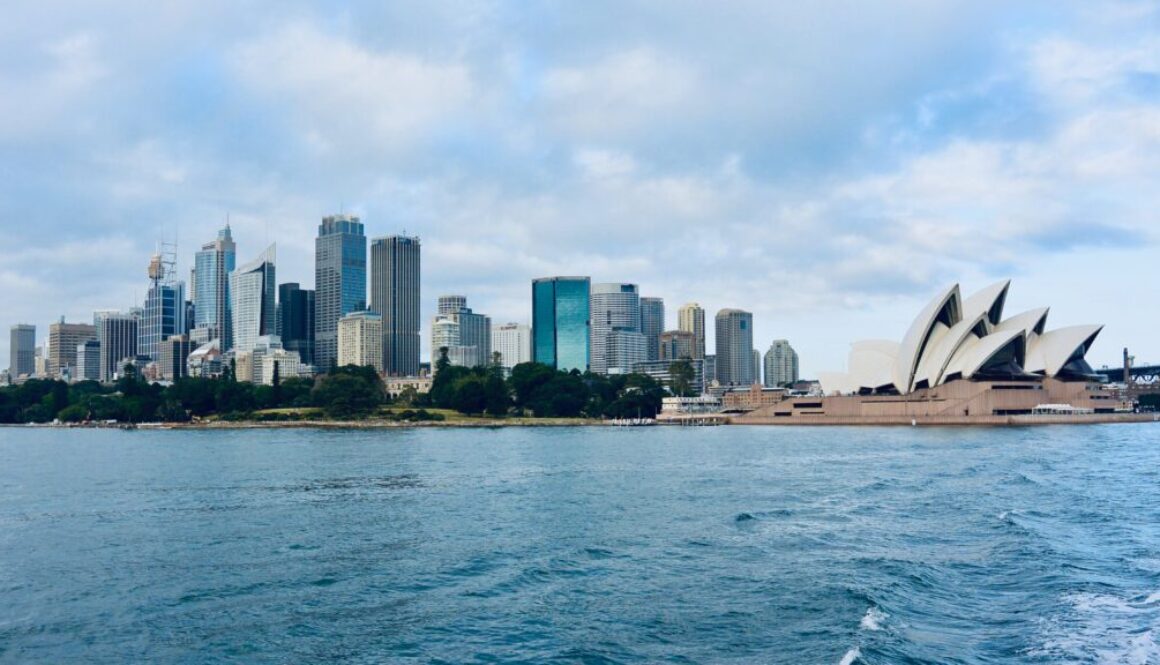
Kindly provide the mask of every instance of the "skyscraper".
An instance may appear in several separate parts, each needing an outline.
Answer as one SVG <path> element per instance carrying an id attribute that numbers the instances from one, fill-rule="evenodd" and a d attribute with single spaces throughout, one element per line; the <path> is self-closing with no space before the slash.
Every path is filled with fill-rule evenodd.
<path id="1" fill-rule="evenodd" d="M 530 325 L 516 323 L 508 323 L 492 328 L 492 351 L 500 353 L 502 366 L 509 370 L 520 364 L 532 361 L 532 338 Z"/>
<path id="2" fill-rule="evenodd" d="M 229 287 L 229 275 L 236 269 L 236 246 L 232 238 L 231 230 L 228 224 L 218 234 L 214 241 L 204 244 L 196 254 L 191 287 L 193 291 L 194 319 L 192 327 L 206 329 L 201 336 L 207 339 L 221 339 L 221 350 L 226 351 L 232 349 L 232 338 Z"/>
<path id="3" fill-rule="evenodd" d="M 758 349 L 754 348 L 752 351 L 752 382 L 755 384 L 761 384 L 762 355 Z"/>
<path id="4" fill-rule="evenodd" d="M 491 361 L 491 325 L 489 317 L 476 313 L 466 305 L 466 297 L 457 295 L 439 297 L 438 313 L 433 322 L 432 329 L 432 366 L 439 360 L 440 349 L 446 347 L 448 351 L 448 358 L 452 364 L 472 367 L 486 365 Z"/>
<path id="5" fill-rule="evenodd" d="M 10 336 L 10 376 L 14 379 L 22 375 L 32 376 L 35 370 L 35 350 L 36 344 L 35 333 L 36 329 L 34 325 L 28 324 L 16 324 L 11 327 Z"/>
<path id="6" fill-rule="evenodd" d="M 96 339 L 96 332 L 95 327 L 89 324 L 74 324 L 66 323 L 62 317 L 60 321 L 49 325 L 48 350 L 46 365 L 46 374 L 48 378 L 75 378 L 79 375 L 76 370 L 77 366 L 77 347 L 87 341 Z"/>
<path id="7" fill-rule="evenodd" d="M 158 362 L 158 375 L 161 380 L 175 381 L 188 375 L 187 360 L 192 351 L 191 345 L 188 337 L 184 335 L 173 335 L 160 344 L 160 358 Z"/>
<path id="8" fill-rule="evenodd" d="M 252 351 L 260 337 L 274 335 L 276 331 L 276 309 L 275 304 L 276 282 L 276 245 L 271 245 L 255 259 L 230 273 L 229 282 L 234 350 L 245 353 Z"/>
<path id="9" fill-rule="evenodd" d="M 752 314 L 738 309 L 722 309 L 717 313 L 715 322 L 716 342 L 716 379 L 722 385 L 746 386 L 754 384 L 754 373 L 752 327 Z"/>
<path id="10" fill-rule="evenodd" d="M 97 338 L 100 343 L 100 360 L 99 381 L 110 382 L 121 372 L 125 360 L 137 358 L 138 318 L 131 313 L 99 312 L 96 317 Z"/>
<path id="11" fill-rule="evenodd" d="M 363 226 L 358 217 L 340 214 L 324 217 L 319 227 L 316 240 L 315 293 L 315 364 L 320 372 L 328 371 L 338 358 L 338 322 L 341 316 L 366 309 L 366 265 L 367 245 Z"/>
<path id="12" fill-rule="evenodd" d="M 799 377 L 798 355 L 786 339 L 773 340 L 764 357 L 764 366 L 765 370 L 764 385 L 770 387 L 778 387 L 797 382 Z"/>
<path id="13" fill-rule="evenodd" d="M 99 380 L 100 366 L 100 342 L 96 339 L 88 339 L 77 346 L 77 364 L 76 371 L 72 378 L 77 381 L 94 381 Z"/>
<path id="14" fill-rule="evenodd" d="M 297 352 L 303 364 L 312 365 L 314 361 L 314 325 L 315 291 L 301 289 L 298 283 L 283 283 L 279 287 L 276 334 L 281 337 L 284 349 L 290 352 Z"/>
<path id="15" fill-rule="evenodd" d="M 641 317 L 641 332 L 645 337 L 647 348 L 647 361 L 660 360 L 660 338 L 665 328 L 665 311 L 663 299 L 658 297 L 640 297 Z"/>
<path id="16" fill-rule="evenodd" d="M 173 279 L 174 260 L 172 255 L 157 253 L 151 259 L 148 269 L 150 285 L 146 298 L 141 319 L 138 326 L 137 353 L 154 361 L 159 360 L 160 343 L 171 335 L 180 334 L 185 330 L 185 295 L 184 283 Z"/>
<path id="17" fill-rule="evenodd" d="M 589 367 L 594 374 L 629 373 L 634 363 L 645 361 L 646 357 L 632 357 L 636 349 L 642 348 L 647 355 L 647 343 L 641 332 L 641 306 L 637 285 L 621 283 L 599 283 L 591 285 L 589 310 L 590 324 L 590 344 Z M 616 354 L 610 353 L 610 344 L 615 344 Z M 639 343 L 632 336 L 639 336 Z"/>
<path id="18" fill-rule="evenodd" d="M 706 341 L 705 332 L 705 311 L 698 303 L 692 302 L 684 305 L 678 311 L 678 329 L 693 334 L 693 359 L 701 359 L 705 358 Z"/>
<path id="19" fill-rule="evenodd" d="M 545 364 L 565 371 L 578 370 L 582 372 L 587 370 L 589 365 L 589 311 L 590 277 L 547 277 L 534 280 L 532 285 L 533 307 L 533 354 L 535 362 Z"/>
<path id="20" fill-rule="evenodd" d="M 678 330 L 663 332 L 660 337 L 660 360 L 673 361 L 681 359 L 693 359 L 694 333 Z"/>
<path id="21" fill-rule="evenodd" d="M 417 376 L 419 372 L 420 352 L 420 238 L 393 235 L 374 239 L 371 245 L 371 309 L 383 316 L 383 369 L 388 376 Z"/>
<path id="22" fill-rule="evenodd" d="M 382 373 L 382 318 L 378 313 L 370 311 L 358 311 L 343 316 L 338 323 L 338 337 L 337 362 L 339 366 L 354 365 L 373 367 L 377 372 Z"/>

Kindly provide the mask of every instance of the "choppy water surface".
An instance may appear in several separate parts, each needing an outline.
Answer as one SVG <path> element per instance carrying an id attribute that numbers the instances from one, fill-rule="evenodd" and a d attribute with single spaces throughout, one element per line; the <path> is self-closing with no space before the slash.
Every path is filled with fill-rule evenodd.
<path id="1" fill-rule="evenodd" d="M 1160 663 L 1160 425 L 1007 429 L 611 428 L 458 430 L 171 432 L 0 430 L 0 662 L 350 662 Z"/>

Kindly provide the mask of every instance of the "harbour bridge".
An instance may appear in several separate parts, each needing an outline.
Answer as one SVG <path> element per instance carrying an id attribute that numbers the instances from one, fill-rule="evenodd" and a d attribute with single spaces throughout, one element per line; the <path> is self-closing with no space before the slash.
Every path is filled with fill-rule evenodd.
<path id="1" fill-rule="evenodd" d="M 1128 383 L 1137 384 L 1155 384 L 1160 382 L 1160 365 L 1152 364 L 1153 365 L 1130 366 L 1128 370 Z M 1115 383 L 1124 383 L 1124 368 L 1111 368 L 1105 367 L 1093 371 L 1097 374 L 1106 377 L 1108 382 Z"/>

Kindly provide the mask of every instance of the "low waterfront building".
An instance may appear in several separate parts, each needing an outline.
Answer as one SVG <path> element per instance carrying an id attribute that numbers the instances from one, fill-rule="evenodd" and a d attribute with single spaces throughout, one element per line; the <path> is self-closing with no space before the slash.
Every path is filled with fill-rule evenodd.
<path id="1" fill-rule="evenodd" d="M 704 360 L 685 359 L 677 361 L 664 360 L 640 362 L 633 366 L 633 372 L 649 376 L 671 390 L 673 389 L 673 379 L 672 370 L 674 362 L 684 362 L 690 365 L 693 374 L 689 389 L 698 394 L 702 393 L 705 387 L 704 380 Z"/>
<path id="2" fill-rule="evenodd" d="M 412 388 L 418 395 L 426 394 L 430 391 L 433 381 L 432 377 L 425 376 L 423 377 L 387 377 L 384 382 L 384 389 L 391 399 L 397 399 L 407 391 Z"/>

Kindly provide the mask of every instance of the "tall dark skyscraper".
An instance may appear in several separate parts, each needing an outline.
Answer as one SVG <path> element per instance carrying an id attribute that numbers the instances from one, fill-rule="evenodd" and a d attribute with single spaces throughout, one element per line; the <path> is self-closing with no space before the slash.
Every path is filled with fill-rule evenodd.
<path id="1" fill-rule="evenodd" d="M 388 376 L 415 376 L 419 374 L 420 351 L 420 238 L 393 235 L 374 239 L 371 244 L 371 310 L 381 314 L 383 329 L 383 369 Z"/>
<path id="2" fill-rule="evenodd" d="M 747 386 L 756 383 L 752 328 L 753 320 L 751 312 L 734 309 L 722 309 L 717 313 L 715 322 L 716 340 L 716 380 L 723 385 Z"/>
<path id="3" fill-rule="evenodd" d="M 10 376 L 14 379 L 22 375 L 32 376 L 35 369 L 35 326 L 28 324 L 16 324 L 11 327 L 10 344 L 10 361 L 9 368 Z"/>
<path id="4" fill-rule="evenodd" d="M 138 326 L 138 353 L 156 361 L 160 359 L 160 343 L 172 335 L 184 333 L 185 327 L 185 292 L 184 283 L 173 279 L 174 255 L 157 253 L 153 256 L 148 267 L 148 275 L 150 279 L 150 287 L 147 293 L 142 316 Z"/>
<path id="5" fill-rule="evenodd" d="M 660 348 L 661 335 L 665 330 L 665 311 L 663 299 L 658 297 L 640 297 L 641 321 L 641 333 L 646 337 L 647 361 L 656 361 L 661 359 Z"/>
<path id="6" fill-rule="evenodd" d="M 204 244 L 196 254 L 191 288 L 195 317 L 191 327 L 208 329 L 207 339 L 220 339 L 222 352 L 233 347 L 231 323 L 229 288 L 229 275 L 236 268 L 236 247 L 228 224 L 218 234 L 214 241 Z"/>
<path id="7" fill-rule="evenodd" d="M 315 291 L 301 289 L 298 283 L 284 283 L 279 286 L 277 312 L 277 334 L 281 337 L 284 349 L 297 352 L 303 363 L 312 365 L 314 361 L 314 329 Z"/>
<path id="8" fill-rule="evenodd" d="M 590 335 L 589 304 L 591 286 L 589 277 L 548 277 L 534 280 L 532 286 L 533 308 L 533 361 L 567 371 L 576 369 L 582 372 L 587 371 L 589 366 L 589 339 Z"/>
<path id="9" fill-rule="evenodd" d="M 99 380 L 103 382 L 112 381 L 122 370 L 124 361 L 135 359 L 137 355 L 138 327 L 138 317 L 131 313 L 101 312 L 96 319 L 97 338 L 100 343 L 100 358 Z"/>
<path id="10" fill-rule="evenodd" d="M 337 362 L 338 340 L 337 335 L 339 318 L 347 314 L 366 309 L 367 255 L 367 244 L 363 226 L 358 217 L 340 214 L 323 218 L 316 240 L 315 299 L 315 365 L 319 372 L 326 372 Z"/>

